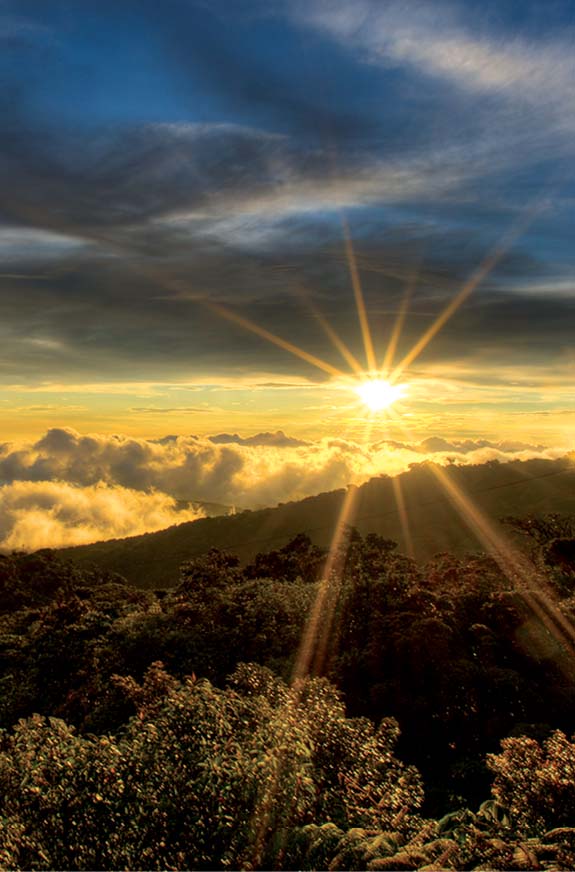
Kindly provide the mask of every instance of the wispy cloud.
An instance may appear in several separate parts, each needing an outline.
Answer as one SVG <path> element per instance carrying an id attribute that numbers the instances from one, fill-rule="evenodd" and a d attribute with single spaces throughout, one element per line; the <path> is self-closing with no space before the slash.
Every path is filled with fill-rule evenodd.
<path id="1" fill-rule="evenodd" d="M 47 26 L 41 23 L 34 18 L 12 13 L 9 9 L 0 7 L 0 40 L 4 45 L 17 44 L 24 45 L 29 44 L 51 42 L 54 37 L 53 31 Z"/>
<path id="2" fill-rule="evenodd" d="M 161 407 L 149 406 L 147 407 L 132 407 L 129 409 L 130 413 L 135 413 L 144 415 L 173 414 L 202 413 L 207 411 L 205 408 L 180 406 L 174 407 Z"/>
<path id="3" fill-rule="evenodd" d="M 364 60 L 386 66 L 407 65 L 422 73 L 443 79 L 455 88 L 476 93 L 493 94 L 503 99 L 520 100 L 546 110 L 562 110 L 559 122 L 572 128 L 575 99 L 575 75 L 574 32 L 568 30 L 560 37 L 536 40 L 505 32 L 490 31 L 482 25 L 481 17 L 465 4 L 423 2 L 419 0 L 391 0 L 385 3 L 368 0 L 314 0 L 290 7 L 296 13 L 298 20 L 331 36 L 357 52 Z"/>
<path id="4" fill-rule="evenodd" d="M 20 263 L 24 260 L 31 266 L 63 257 L 84 248 L 86 243 L 71 236 L 46 230 L 22 227 L 0 227 L 0 264 Z"/>

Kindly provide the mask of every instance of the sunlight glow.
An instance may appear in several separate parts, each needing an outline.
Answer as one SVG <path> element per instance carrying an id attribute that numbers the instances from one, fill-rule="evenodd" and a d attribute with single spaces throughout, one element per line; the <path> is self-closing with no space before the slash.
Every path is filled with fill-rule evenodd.
<path id="1" fill-rule="evenodd" d="M 368 378 L 354 388 L 355 392 L 366 406 L 373 412 L 377 412 L 387 408 L 397 400 L 404 394 L 404 385 L 395 385 L 384 379 L 378 378 Z"/>

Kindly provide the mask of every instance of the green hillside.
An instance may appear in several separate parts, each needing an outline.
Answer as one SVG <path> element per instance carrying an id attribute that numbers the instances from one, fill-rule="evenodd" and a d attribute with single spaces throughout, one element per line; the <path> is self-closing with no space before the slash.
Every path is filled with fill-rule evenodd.
<path id="1" fill-rule="evenodd" d="M 325 546 L 329 544 L 346 491 L 338 490 L 273 508 L 199 520 L 175 526 L 160 532 L 63 549 L 61 555 L 84 567 L 95 564 L 124 576 L 133 584 L 143 587 L 169 587 L 176 583 L 180 564 L 215 547 L 232 551 L 244 562 L 252 560 L 256 553 L 281 547 L 300 532 L 306 532 L 315 544 Z M 496 524 L 500 518 L 510 515 L 544 514 L 548 512 L 575 513 L 575 466 L 570 456 L 555 460 L 539 459 L 448 468 L 449 480 Z M 428 560 L 436 553 L 448 550 L 457 554 L 484 549 L 441 485 L 431 464 L 421 464 L 398 477 L 408 519 L 414 557 L 420 561 Z M 403 531 L 392 478 L 384 476 L 370 480 L 358 489 L 354 516 L 348 520 L 363 534 L 373 532 L 398 542 L 401 551 L 408 554 L 409 546 Z"/>

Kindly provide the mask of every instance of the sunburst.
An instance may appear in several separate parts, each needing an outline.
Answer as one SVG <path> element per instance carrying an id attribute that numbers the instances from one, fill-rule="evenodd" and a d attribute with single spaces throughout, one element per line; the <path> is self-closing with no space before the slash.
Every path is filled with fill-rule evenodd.
<path id="1" fill-rule="evenodd" d="M 488 254 L 434 321 L 398 362 L 394 362 L 411 298 L 417 282 L 418 266 L 414 264 L 379 369 L 353 243 L 347 222 L 342 215 L 344 247 L 363 345 L 365 364 L 360 362 L 317 308 L 310 302 L 312 312 L 333 346 L 346 363 L 346 370 L 338 367 L 242 315 L 234 309 L 200 295 L 178 290 L 175 297 L 200 303 L 216 314 L 313 366 L 329 377 L 328 385 L 336 389 L 344 389 L 355 396 L 350 408 L 362 404 L 366 423 L 364 441 L 367 448 L 374 424 L 380 417 L 401 428 L 404 414 L 401 402 L 410 388 L 409 368 L 478 286 L 483 282 L 536 215 L 540 207 L 537 203 L 535 208 L 527 210 Z M 332 591 L 338 586 L 335 558 L 345 536 L 346 526 L 354 522 L 357 506 L 357 490 L 352 488 L 348 491 L 339 519 L 334 528 L 331 544 L 318 592 L 307 619 L 293 676 L 297 680 L 312 671 L 321 671 L 333 630 L 335 596 Z M 410 552 L 412 548 L 406 505 L 398 482 L 394 492 Z M 491 553 L 504 550 L 496 548 L 492 538 L 485 536 L 485 543 Z M 456 506 L 463 516 L 470 514 L 469 507 L 459 500 Z"/>
<path id="2" fill-rule="evenodd" d="M 359 398 L 371 413 L 377 413 L 386 409 L 402 397 L 405 393 L 406 389 L 406 385 L 402 384 L 394 384 L 382 377 L 368 375 L 359 382 L 353 389 Z"/>
<path id="3" fill-rule="evenodd" d="M 332 378 L 332 382 L 353 392 L 366 411 L 365 446 L 369 443 L 373 424 L 379 413 L 403 429 L 401 400 L 408 391 L 409 383 L 398 381 L 475 289 L 490 273 L 523 228 L 515 226 L 483 262 L 420 338 L 398 363 L 393 363 L 412 292 L 417 278 L 414 274 L 406 289 L 380 370 L 377 366 L 374 347 L 353 246 L 347 223 L 343 221 L 343 226 L 346 255 L 365 352 L 366 369 L 362 370 L 359 362 L 321 313 L 314 311 L 315 316 L 334 347 L 345 360 L 351 371 L 349 375 L 326 361 L 222 305 L 202 300 L 214 312 L 321 370 Z M 343 500 L 321 576 L 304 625 L 292 674 L 292 687 L 297 691 L 303 678 L 310 674 L 322 674 L 337 632 L 337 609 L 342 581 L 338 555 L 345 542 L 348 526 L 355 522 L 358 506 L 358 488 L 349 487 Z M 535 575 L 525 559 L 503 536 L 493 529 L 488 519 L 452 482 L 448 472 L 436 468 L 440 484 L 465 521 L 516 587 L 520 579 L 528 577 L 536 587 L 536 596 L 530 592 L 523 593 L 524 600 L 534 616 L 558 641 L 569 656 L 569 667 L 575 659 L 575 630 L 554 604 L 553 596 L 541 578 Z M 263 792 L 254 820 L 259 822 L 257 844 L 261 846 L 269 816 L 269 810 L 277 800 L 278 783 L 275 778 Z M 394 495 L 408 553 L 414 553 L 407 506 L 399 478 L 393 480 Z M 299 697 L 297 692 L 292 702 L 286 702 L 285 719 L 293 718 Z M 279 764 L 287 758 L 285 749 L 279 742 L 273 750 Z"/>

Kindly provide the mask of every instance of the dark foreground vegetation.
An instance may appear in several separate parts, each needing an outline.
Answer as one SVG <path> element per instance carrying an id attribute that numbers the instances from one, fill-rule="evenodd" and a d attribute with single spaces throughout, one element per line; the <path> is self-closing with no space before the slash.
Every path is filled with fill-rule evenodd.
<path id="1" fill-rule="evenodd" d="M 352 530 L 336 561 L 328 592 L 332 621 L 319 674 L 291 681 L 308 610 L 317 593 L 326 555 L 301 534 L 281 550 L 259 555 L 243 569 L 232 556 L 213 551 L 182 566 L 178 585 L 168 590 L 140 590 L 101 570 L 81 570 L 49 552 L 0 558 L 0 743 L 0 867 L 28 869 L 269 869 L 571 869 L 575 867 L 575 745 L 568 738 L 575 728 L 575 656 L 568 637 L 575 614 L 574 527 L 568 519 L 552 516 L 509 524 L 528 546 L 536 573 L 511 582 L 491 557 L 442 554 L 423 567 L 396 553 L 394 543 L 373 534 L 363 538 Z"/>

